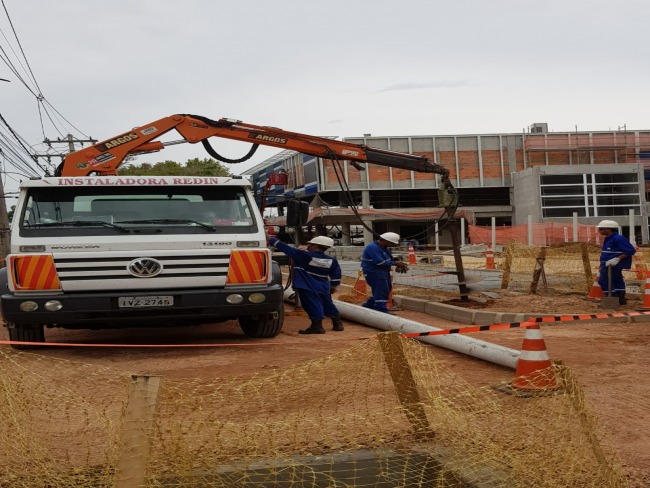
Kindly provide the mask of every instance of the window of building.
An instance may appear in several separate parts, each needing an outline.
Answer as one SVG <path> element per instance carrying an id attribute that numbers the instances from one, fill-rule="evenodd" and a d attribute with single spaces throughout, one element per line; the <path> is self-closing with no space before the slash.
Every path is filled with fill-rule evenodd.
<path id="1" fill-rule="evenodd" d="M 540 175 L 540 190 L 542 210 L 542 217 L 547 218 L 572 217 L 575 211 L 579 217 L 605 217 L 624 216 L 629 215 L 629 210 L 633 208 L 635 215 L 640 215 L 641 203 L 641 198 L 639 189 L 638 174 L 634 173 L 617 174 L 609 173 L 605 174 Z"/>

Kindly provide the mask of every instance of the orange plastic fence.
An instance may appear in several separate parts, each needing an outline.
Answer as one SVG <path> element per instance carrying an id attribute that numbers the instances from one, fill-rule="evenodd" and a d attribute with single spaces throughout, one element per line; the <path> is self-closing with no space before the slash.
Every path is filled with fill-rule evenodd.
<path id="1" fill-rule="evenodd" d="M 555 245 L 564 243 L 573 242 L 573 225 L 553 222 L 539 223 L 532 224 L 532 245 Z M 496 228 L 496 244 L 506 245 L 512 240 L 528 244 L 529 226 L 526 224 L 511 226 L 500 226 Z M 469 225 L 469 236 L 471 244 L 491 244 L 492 240 L 492 226 L 481 226 Z M 578 242 L 586 242 L 598 244 L 602 243 L 602 237 L 599 235 L 595 226 L 591 225 L 578 224 Z"/>

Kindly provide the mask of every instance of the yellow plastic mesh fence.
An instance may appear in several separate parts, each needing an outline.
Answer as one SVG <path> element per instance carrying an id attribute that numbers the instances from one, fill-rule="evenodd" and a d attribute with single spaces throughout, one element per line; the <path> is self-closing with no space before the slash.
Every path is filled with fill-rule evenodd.
<path id="1" fill-rule="evenodd" d="M 529 246 L 512 240 L 495 260 L 496 268 L 502 271 L 503 275 L 502 287 L 517 291 L 541 292 L 545 291 L 582 293 L 589 292 L 591 286 L 598 278 L 600 247 L 593 244 L 575 243 L 544 247 L 540 246 Z M 623 271 L 625 279 L 632 292 L 643 292 L 647 271 L 647 249 L 638 249 L 631 269 Z"/>
<path id="2" fill-rule="evenodd" d="M 511 395 L 490 387 L 472 387 L 436 359 L 435 349 L 389 332 L 328 357 L 284 370 L 250 377 L 175 379 L 137 376 L 21 351 L 0 350 L 0 486 L 5 487 L 245 487 L 515 487 L 628 487 L 620 462 L 597 430 L 591 412 L 571 371 L 559 364 L 546 371 L 560 387 L 557 391 L 542 390 L 543 395 Z"/>
<path id="3" fill-rule="evenodd" d="M 511 241 L 507 246 L 491 254 L 489 263 L 485 248 L 463 251 L 462 260 L 466 278 L 470 279 L 470 290 L 472 282 L 495 279 L 495 275 L 501 279 L 501 288 L 517 292 L 540 294 L 547 292 L 551 294 L 566 293 L 588 294 L 598 277 L 600 246 L 587 243 L 572 243 L 549 246 L 529 246 L 517 241 Z M 444 296 L 443 291 L 454 290 L 453 286 L 458 280 L 452 272 L 456 270 L 455 258 L 450 251 L 443 254 L 422 251 L 417 253 L 417 265 L 411 265 L 408 274 L 394 274 L 393 294 L 419 298 L 432 293 L 421 293 L 417 289 L 437 291 L 439 296 Z M 643 293 L 650 268 L 650 247 L 638 248 L 630 269 L 623 272 L 629 293 Z M 370 295 L 370 290 L 360 273 L 355 279 L 343 279 L 343 283 L 353 288 L 344 287 L 340 300 L 360 304 Z"/>

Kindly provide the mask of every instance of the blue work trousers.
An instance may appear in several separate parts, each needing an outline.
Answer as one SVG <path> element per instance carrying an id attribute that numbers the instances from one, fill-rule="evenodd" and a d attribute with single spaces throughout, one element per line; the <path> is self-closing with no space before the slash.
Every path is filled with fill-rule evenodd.
<path id="1" fill-rule="evenodd" d="M 623 276 L 623 268 L 611 267 L 611 296 L 617 296 L 625 294 L 626 287 Z M 608 276 L 607 267 L 602 262 L 601 265 L 598 279 L 598 283 L 605 295 L 608 296 Z"/>
<path id="2" fill-rule="evenodd" d="M 340 315 L 338 310 L 334 304 L 330 293 L 316 292 L 309 289 L 294 289 L 298 294 L 300 300 L 300 304 L 311 320 L 322 320 L 326 316 L 331 317 L 335 317 Z"/>
<path id="3" fill-rule="evenodd" d="M 367 283 L 370 287 L 373 295 L 362 305 L 363 307 L 387 313 L 388 311 L 388 301 L 392 287 L 392 283 L 389 270 L 379 270 L 375 271 L 368 271 L 364 273 L 365 278 Z"/>

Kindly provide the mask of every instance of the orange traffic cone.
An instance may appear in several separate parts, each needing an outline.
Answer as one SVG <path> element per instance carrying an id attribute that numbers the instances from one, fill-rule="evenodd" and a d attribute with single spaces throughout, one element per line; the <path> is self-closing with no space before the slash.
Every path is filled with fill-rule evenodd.
<path id="1" fill-rule="evenodd" d="M 486 253 L 486 270 L 493 270 L 495 269 L 495 265 L 494 254 L 491 246 L 489 245 L 488 245 Z"/>
<path id="2" fill-rule="evenodd" d="M 364 276 L 362 270 L 359 270 L 357 279 L 354 285 L 354 295 L 357 297 L 366 297 L 367 293 L 367 284 Z"/>
<path id="3" fill-rule="evenodd" d="M 552 390 L 557 389 L 558 385 L 556 377 L 549 358 L 539 324 L 534 322 L 526 328 L 520 357 L 517 362 L 515 378 L 510 384 L 511 388 L 527 390 Z"/>
<path id="4" fill-rule="evenodd" d="M 390 290 L 387 302 L 387 309 L 390 311 L 399 311 L 404 309 L 397 307 L 393 299 L 393 285 L 392 287 L 394 280 L 394 272 L 391 268 L 390 274 L 391 286 L 391 290 Z"/>
<path id="5" fill-rule="evenodd" d="M 414 265 L 417 264 L 416 257 L 414 249 L 412 245 L 409 245 L 408 248 L 408 253 L 409 263 L 410 265 Z"/>
<path id="6" fill-rule="evenodd" d="M 605 297 L 605 295 L 602 289 L 598 283 L 598 279 L 599 269 L 598 267 L 598 273 L 587 296 L 587 298 L 594 299 L 599 299 Z"/>
<path id="7" fill-rule="evenodd" d="M 645 310 L 650 310 L 650 273 L 646 273 L 645 287 L 644 291 L 644 295 L 642 309 Z"/>
<path id="8" fill-rule="evenodd" d="M 387 307 L 389 310 L 394 307 L 393 296 L 393 289 L 394 273 L 392 269 L 389 271 L 390 277 L 391 288 L 389 294 L 387 303 Z"/>

